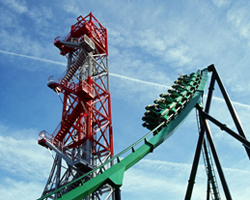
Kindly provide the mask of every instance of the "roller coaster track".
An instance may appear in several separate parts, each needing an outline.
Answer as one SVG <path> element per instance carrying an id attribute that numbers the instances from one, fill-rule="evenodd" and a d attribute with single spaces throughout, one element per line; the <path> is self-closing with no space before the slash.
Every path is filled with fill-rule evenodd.
<path id="1" fill-rule="evenodd" d="M 211 149 L 212 154 L 226 199 L 231 200 L 232 198 L 224 176 L 223 172 L 213 141 L 208 122 L 208 120 L 243 144 L 243 145 L 250 160 L 250 142 L 247 140 L 237 114 L 217 72 L 213 64 L 196 73 L 192 73 L 189 75 L 181 75 L 172 87 L 173 88 L 168 90 L 168 94 L 163 93 L 160 95 L 161 99 L 155 100 L 153 105 L 147 105 L 145 115 L 143 118 L 143 126 L 152 130 L 136 142 L 115 156 L 93 170 L 50 193 L 38 199 L 40 200 L 47 199 L 53 199 L 55 193 L 59 194 L 59 200 L 81 200 L 89 196 L 94 193 L 98 193 L 100 188 L 105 185 L 109 185 L 114 191 L 114 199 L 120 200 L 120 188 L 122 185 L 125 171 L 141 160 L 148 154 L 153 152 L 155 148 L 159 146 L 175 132 L 194 107 L 196 108 L 198 120 L 199 137 L 186 192 L 184 200 L 190 200 L 194 184 L 200 156 L 203 147 L 203 152 L 208 181 L 207 200 L 210 200 L 210 194 L 213 200 L 220 200 L 220 196 L 214 173 L 210 152 Z M 221 92 L 235 125 L 237 133 L 210 115 L 209 113 L 214 87 L 216 81 Z M 206 103 L 203 108 L 202 100 L 203 94 L 209 78 L 208 73 L 212 72 Z"/>
<path id="2" fill-rule="evenodd" d="M 98 190 L 102 185 L 108 184 L 115 188 L 119 189 L 122 185 L 124 174 L 124 172 L 138 162 L 162 143 L 174 133 L 191 111 L 197 104 L 201 104 L 201 100 L 208 80 L 208 69 L 204 69 L 201 71 L 187 75 L 181 75 L 169 91 L 168 89 L 169 94 L 160 94 L 161 99 L 154 100 L 155 105 L 147 106 L 145 115 L 142 119 L 146 122 L 142 125 L 151 130 L 151 131 L 136 142 L 103 164 L 81 177 L 80 177 L 49 194 L 40 198 L 39 200 L 47 199 L 55 193 L 60 193 L 61 195 L 60 200 L 70 199 L 79 200 L 83 199 Z M 73 184 L 78 182 L 82 182 L 79 186 L 72 190 L 64 194 L 63 193 Z M 84 183 L 84 178 L 92 174 L 99 174 Z M 114 164 L 106 170 L 104 166 L 111 165 L 112 162 Z"/>

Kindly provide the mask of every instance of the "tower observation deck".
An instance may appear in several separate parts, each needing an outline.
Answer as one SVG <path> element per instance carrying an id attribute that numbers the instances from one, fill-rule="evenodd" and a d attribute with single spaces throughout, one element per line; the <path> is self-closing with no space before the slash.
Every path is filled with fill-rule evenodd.
<path id="1" fill-rule="evenodd" d="M 111 101 L 109 87 L 108 52 L 107 31 L 95 17 L 91 13 L 85 17 L 79 16 L 76 23 L 72 25 L 69 34 L 65 37 L 57 36 L 54 41 L 54 45 L 60 50 L 60 54 L 67 57 L 67 68 L 61 77 L 57 78 L 54 76 L 49 77 L 47 84 L 50 88 L 58 94 L 62 102 L 62 117 L 59 124 L 53 133 L 49 133 L 44 130 L 39 133 L 38 143 L 43 146 L 55 152 L 54 162 L 48 179 L 43 192 L 42 197 L 73 181 L 97 167 L 101 165 L 114 155 L 111 110 Z M 106 185 L 85 199 L 99 199 L 100 195 L 112 196 L 113 189 L 110 185 Z M 55 199 L 79 186 L 82 183 L 76 181 L 74 184 L 67 187 L 62 191 L 55 194 L 45 199 Z M 101 169 L 94 174 L 86 177 L 85 181 L 89 180 L 100 173 Z M 113 163 L 103 166 L 108 169 Z"/>

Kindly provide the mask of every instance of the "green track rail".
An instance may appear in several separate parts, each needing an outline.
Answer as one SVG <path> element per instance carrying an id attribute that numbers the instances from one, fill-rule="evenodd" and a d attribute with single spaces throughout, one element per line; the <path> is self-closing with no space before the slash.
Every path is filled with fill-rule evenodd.
<path id="1" fill-rule="evenodd" d="M 197 103 L 200 104 L 209 77 L 207 68 L 202 71 L 188 75 L 180 76 L 171 89 L 168 94 L 160 94 L 161 99 L 154 101 L 154 105 L 146 107 L 146 112 L 143 118 L 144 122 L 143 126 L 144 126 L 151 130 L 149 133 L 123 151 L 95 169 L 60 188 L 45 196 L 38 199 L 41 200 L 48 198 L 56 193 L 60 193 L 61 197 L 57 200 L 81 200 L 96 191 L 105 184 L 108 184 L 115 188 L 118 188 L 122 186 L 125 171 L 138 162 L 148 154 L 152 152 L 158 146 L 174 133 Z M 63 195 L 64 191 L 73 184 L 80 181 L 81 185 Z M 84 178 L 98 171 L 102 172 L 86 182 L 83 182 Z M 112 166 L 104 171 L 104 167 L 112 164 Z"/>

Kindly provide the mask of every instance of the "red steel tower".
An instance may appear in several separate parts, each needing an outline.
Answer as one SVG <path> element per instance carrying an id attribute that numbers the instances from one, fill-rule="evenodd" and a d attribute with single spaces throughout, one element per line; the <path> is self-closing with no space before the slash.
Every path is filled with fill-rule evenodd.
<path id="1" fill-rule="evenodd" d="M 56 153 L 51 171 L 42 196 L 57 190 L 59 188 L 92 170 L 113 156 L 113 140 L 111 110 L 111 100 L 109 86 L 108 53 L 107 31 L 91 13 L 85 17 L 79 16 L 76 23 L 72 25 L 69 34 L 65 37 L 56 37 L 53 44 L 60 49 L 60 54 L 67 57 L 68 60 L 66 72 L 59 78 L 52 76 L 48 79 L 48 86 L 58 94 L 61 100 L 63 105 L 61 122 L 52 134 L 43 131 L 39 133 L 38 143 L 43 146 L 52 150 Z M 99 196 L 104 193 L 111 195 L 113 189 L 109 186 L 105 186 L 100 190 L 89 196 L 88 199 L 99 199 Z M 68 187 L 63 191 L 66 193 L 81 184 L 76 182 L 73 186 Z M 52 199 L 60 197 L 60 193 L 55 193 Z M 89 179 L 98 174 L 93 174 L 85 180 Z"/>

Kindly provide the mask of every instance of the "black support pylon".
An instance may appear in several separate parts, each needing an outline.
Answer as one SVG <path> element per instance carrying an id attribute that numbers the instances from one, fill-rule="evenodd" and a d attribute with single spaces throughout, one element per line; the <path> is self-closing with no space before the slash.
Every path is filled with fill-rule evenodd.
<path id="1" fill-rule="evenodd" d="M 250 160 L 250 142 L 246 138 L 241 124 L 236 112 L 224 86 L 220 78 L 214 65 L 210 65 L 207 69 L 212 73 L 206 103 L 204 110 L 199 104 L 196 108 L 198 110 L 199 116 L 199 122 L 198 122 L 200 126 L 199 131 L 199 137 L 195 154 L 192 166 L 188 184 L 184 200 L 190 200 L 191 198 L 194 184 L 199 162 L 199 160 L 202 148 L 205 144 L 204 141 L 205 135 L 208 142 L 207 142 L 212 152 L 212 154 L 223 189 L 227 200 L 231 200 L 232 199 L 229 188 L 226 181 L 221 164 L 220 163 L 213 140 L 211 131 L 209 127 L 208 121 L 212 122 L 222 130 L 226 132 L 237 140 L 241 142 L 243 145 Z M 238 133 L 235 132 L 230 129 L 224 124 L 210 115 L 209 113 L 211 105 L 215 83 L 217 83 L 220 90 L 224 99 L 231 116 L 233 120 Z M 208 190 L 211 189 L 208 181 Z M 209 199 L 209 194 L 207 194 L 207 199 Z"/>

